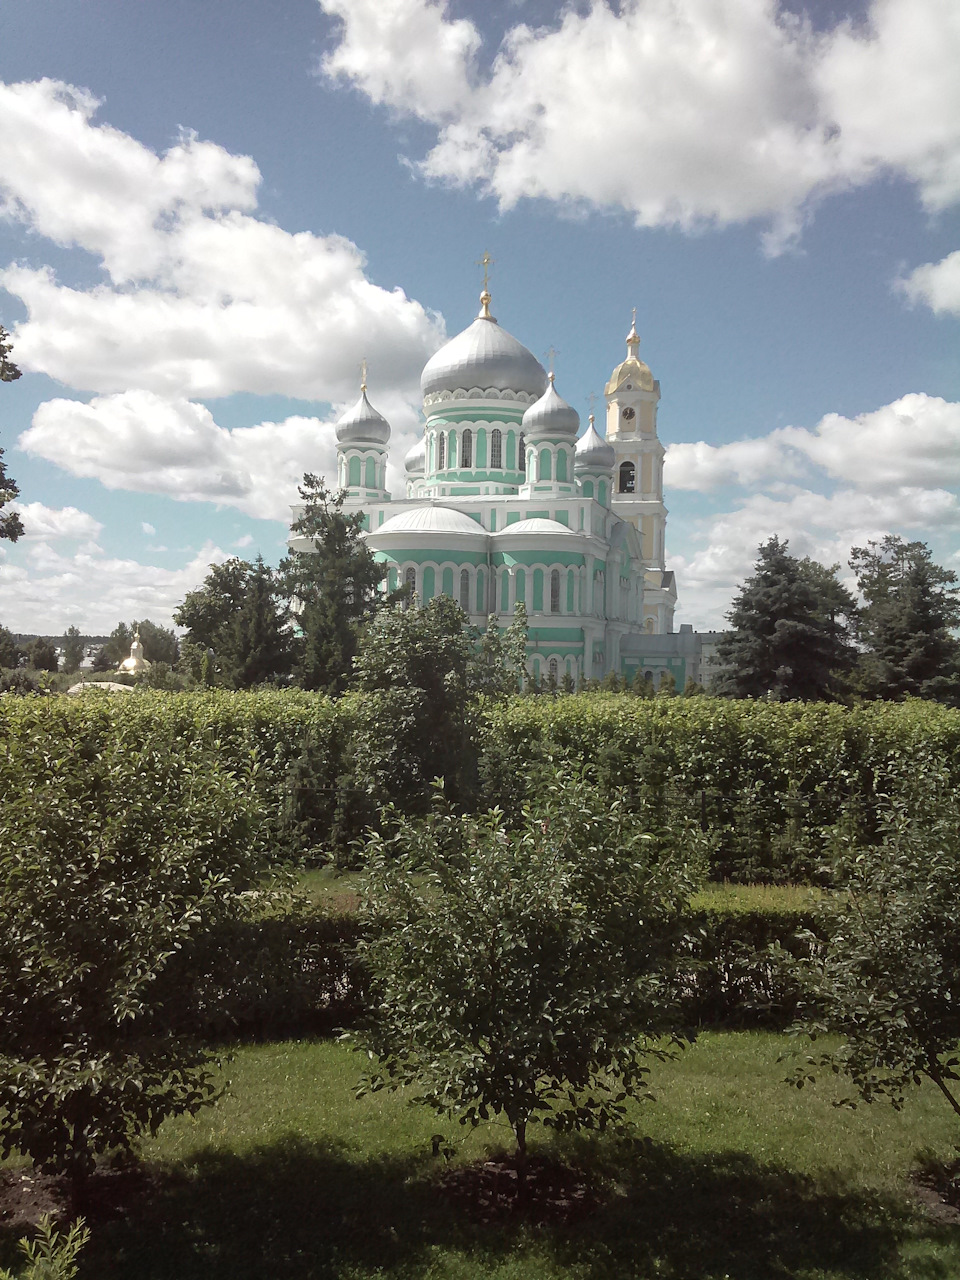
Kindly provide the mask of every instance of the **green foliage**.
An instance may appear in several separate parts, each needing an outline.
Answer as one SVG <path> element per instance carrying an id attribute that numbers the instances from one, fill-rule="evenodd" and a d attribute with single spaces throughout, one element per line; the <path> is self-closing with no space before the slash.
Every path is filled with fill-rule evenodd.
<path id="1" fill-rule="evenodd" d="M 26 655 L 14 639 L 13 634 L 5 627 L 0 624 L 0 669 L 16 669 Z"/>
<path id="2" fill-rule="evenodd" d="M 422 811 L 428 807 L 432 780 L 442 776 L 453 801 L 468 801 L 474 787 L 475 772 L 470 677 L 473 649 L 461 608 L 450 597 L 440 594 L 423 607 L 402 604 L 380 609 L 364 636 L 356 661 L 355 685 L 360 695 L 351 703 L 355 719 L 353 745 L 357 786 L 366 788 L 378 804 L 394 801 L 405 813 Z M 507 641 L 514 649 L 519 643 L 519 631 Z"/>
<path id="3" fill-rule="evenodd" d="M 468 660 L 467 680 L 470 691 L 487 698 L 502 699 L 516 693 L 520 687 L 526 663 L 528 626 L 525 604 L 518 601 L 513 622 L 505 629 L 501 630 L 497 614 L 489 616 L 487 629 L 475 640 L 475 646 Z"/>
<path id="4" fill-rule="evenodd" d="M 955 780 L 938 767 L 921 768 L 906 793 L 889 804 L 876 846 L 863 846 L 841 828 L 836 831 L 832 851 L 842 886 L 825 903 L 823 928 L 827 941 L 804 968 L 809 987 L 807 1011 L 801 1026 L 815 1038 L 828 1033 L 842 1037 L 842 1044 L 808 1060 L 808 1068 L 826 1067 L 846 1073 L 865 1102 L 886 1095 L 899 1108 L 908 1089 L 926 1078 L 932 1081 L 956 1114 L 960 1115 L 957 1083 L 960 1079 L 960 904 L 956 890 L 960 879 L 960 809 Z M 812 1077 L 805 1067 L 798 1073 L 797 1084 Z"/>
<path id="5" fill-rule="evenodd" d="M 282 601 L 279 577 L 258 557 L 254 564 L 235 558 L 211 567 L 202 587 L 190 592 L 174 614 L 175 623 L 188 629 L 183 648 L 184 665 L 197 682 L 209 686 L 215 682 L 215 670 L 219 672 L 222 683 L 232 688 L 244 688 L 280 680 L 290 674 L 296 652 L 289 626 L 289 611 Z"/>
<path id="6" fill-rule="evenodd" d="M 440 797 L 435 811 L 419 824 L 392 813 L 387 835 L 372 837 L 361 897 L 365 938 L 359 950 L 372 984 L 371 1015 L 358 1043 L 378 1060 L 363 1088 L 413 1086 L 417 1101 L 472 1125 L 501 1113 L 512 1127 L 523 1157 L 528 1123 L 537 1122 L 563 1130 L 619 1126 L 626 1114 L 626 1099 L 646 1097 L 647 1057 L 665 1055 L 659 1037 L 674 1030 L 667 998 L 684 908 L 693 884 L 688 832 L 649 830 L 619 801 L 598 804 L 595 786 L 584 777 L 556 777 L 517 832 L 508 831 L 498 810 L 474 820 L 451 813 Z"/>
<path id="7" fill-rule="evenodd" d="M 718 659 L 730 668 L 717 677 L 718 692 L 738 697 L 814 700 L 835 697 L 842 689 L 841 675 L 853 666 L 853 650 L 836 617 L 846 594 L 830 569 L 788 555 L 787 543 L 774 536 L 759 547 L 754 574 L 740 587 L 728 616 L 732 629 L 718 645 Z"/>
<path id="8" fill-rule="evenodd" d="M 210 741 L 161 715 L 140 714 L 132 707 L 20 698 L 4 704 L 5 732 L 0 743 L 0 981 L 0 1141 L 5 1155 L 19 1149 L 42 1170 L 67 1173 L 79 1187 L 100 1153 L 130 1146 L 141 1131 L 154 1131 L 167 1115 L 193 1112 L 216 1099 L 215 1061 L 208 1052 L 170 1034 L 171 1013 L 158 1005 L 161 977 L 174 956 L 188 952 L 195 940 L 223 922 L 246 918 L 271 896 L 261 885 L 265 862 L 255 807 L 256 757 L 248 755 L 232 771 Z"/>
<path id="9" fill-rule="evenodd" d="M 0 1269 L 0 1280 L 74 1280 L 78 1272 L 77 1258 L 80 1252 L 89 1241 L 90 1233 L 84 1224 L 83 1218 L 76 1219 L 64 1235 L 58 1230 L 49 1214 L 42 1214 L 37 1223 L 37 1237 L 33 1240 L 24 1237 L 20 1242 L 20 1247 L 28 1266 L 16 1275 L 10 1271 Z"/>
<path id="10" fill-rule="evenodd" d="M 74 625 L 70 625 L 64 634 L 62 647 L 63 651 L 63 670 L 68 673 L 75 673 L 79 668 L 84 656 L 84 648 L 79 629 Z"/>
<path id="11" fill-rule="evenodd" d="M 112 662 L 108 645 L 104 644 L 98 649 L 93 658 L 91 668 L 94 673 L 101 674 L 110 671 L 115 664 Z"/>
<path id="12" fill-rule="evenodd" d="M 908 543 L 890 534 L 882 540 L 852 550 L 850 563 L 855 572 L 865 604 L 860 616 L 859 636 L 865 648 L 858 669 L 858 687 L 870 697 L 899 699 L 909 694 L 960 706 L 960 645 L 950 630 L 960 622 L 957 575 L 933 563 L 929 548 L 921 542 Z"/>
<path id="13" fill-rule="evenodd" d="M 0 540 L 5 539 L 15 542 L 23 535 L 24 529 L 18 512 L 9 512 L 3 515 L 3 508 L 19 496 L 19 490 L 15 482 L 6 472 L 2 449 L 0 449 Z M 3 350 L 1 341 L 0 344 L 0 366 L 2 366 Z M 0 336 L 4 332 L 0 327 Z"/>
<path id="14" fill-rule="evenodd" d="M 10 382 L 20 378 L 21 372 L 9 357 L 12 350 L 12 345 L 8 340 L 10 336 L 4 327 L 0 324 L 0 382 Z"/>
<path id="15" fill-rule="evenodd" d="M 298 602 L 298 621 L 302 632 L 303 648 L 296 678 L 303 687 L 335 694 L 344 691 L 350 679 L 362 629 L 374 614 L 378 601 L 378 588 L 386 572 L 362 539 L 363 513 L 344 514 L 345 489 L 333 494 L 319 477 L 305 473 L 299 494 L 304 506 L 303 513 L 292 525 L 293 533 L 310 540 L 312 550 L 293 554 L 280 565 L 288 597 Z"/>
<path id="16" fill-rule="evenodd" d="M 58 672 L 59 662 L 55 646 L 51 640 L 39 636 L 28 645 L 29 666 L 38 671 Z"/>

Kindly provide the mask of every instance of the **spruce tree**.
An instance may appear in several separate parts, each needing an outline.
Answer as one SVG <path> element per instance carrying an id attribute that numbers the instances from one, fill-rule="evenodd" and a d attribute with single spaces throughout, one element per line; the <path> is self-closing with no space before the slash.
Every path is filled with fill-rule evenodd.
<path id="1" fill-rule="evenodd" d="M 294 658 L 290 633 L 287 627 L 285 612 L 277 607 L 277 582 L 259 554 L 247 581 L 246 592 L 240 610 L 234 617 L 224 658 L 230 664 L 233 684 L 239 688 L 248 688 L 257 684 L 275 681 L 289 674 Z"/>
<path id="2" fill-rule="evenodd" d="M 303 651 L 297 674 L 302 686 L 335 694 L 343 691 L 351 677 L 361 631 L 377 609 L 377 590 L 386 572 L 362 539 L 364 514 L 343 512 L 346 491 L 331 492 L 322 478 L 306 473 L 299 491 L 304 507 L 302 514 L 292 527 L 294 533 L 310 540 L 311 550 L 290 555 L 281 566 L 289 598 L 298 602 L 298 620 L 303 636 Z"/>
<path id="3" fill-rule="evenodd" d="M 960 622 L 957 574 L 934 563 L 929 548 L 922 542 L 908 542 L 890 534 L 880 541 L 852 549 L 850 562 L 864 600 L 859 631 L 863 651 L 857 671 L 858 687 L 869 697 L 899 699 L 909 695 L 930 698 L 956 705 L 960 704 L 960 646 L 950 630 Z"/>
<path id="4" fill-rule="evenodd" d="M 717 691 L 728 696 L 812 700 L 836 697 L 843 689 L 842 674 L 852 666 L 853 652 L 845 630 L 830 609 L 842 597 L 826 589 L 827 578 L 839 592 L 844 591 L 831 571 L 817 565 L 818 575 L 788 552 L 788 543 L 775 536 L 759 547 L 754 574 L 741 585 L 728 616 L 732 629 L 718 645 L 718 660 L 728 668 L 718 678 Z"/>

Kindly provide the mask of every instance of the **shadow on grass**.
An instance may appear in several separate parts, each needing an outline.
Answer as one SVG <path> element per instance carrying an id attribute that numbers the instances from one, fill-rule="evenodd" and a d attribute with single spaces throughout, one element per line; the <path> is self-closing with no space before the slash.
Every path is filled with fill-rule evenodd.
<path id="1" fill-rule="evenodd" d="M 449 1251 L 468 1255 L 451 1273 L 470 1276 L 495 1270 L 499 1261 L 512 1258 L 511 1277 L 526 1274 L 521 1257 L 530 1251 L 530 1277 L 546 1256 L 584 1280 L 626 1280 L 643 1277 L 678 1280 L 776 1280 L 825 1274 L 860 1280 L 944 1280 L 957 1272 L 928 1256 L 901 1267 L 900 1244 L 919 1235 L 933 1244 L 957 1239 L 949 1228 L 919 1225 L 903 1203 L 878 1194 L 816 1182 L 736 1152 L 694 1156 L 650 1143 L 570 1143 L 564 1154 L 589 1170 L 600 1201 L 594 1213 L 574 1224 L 536 1227 L 510 1216 L 482 1226 L 439 1191 L 434 1160 L 364 1160 L 344 1150 L 290 1139 L 243 1157 L 208 1151 L 198 1157 L 187 1174 L 169 1174 L 150 1198 L 132 1204 L 126 1219 L 96 1225 L 80 1276 L 108 1280 L 329 1280 L 346 1275 L 414 1276 L 442 1273 L 437 1255 Z"/>

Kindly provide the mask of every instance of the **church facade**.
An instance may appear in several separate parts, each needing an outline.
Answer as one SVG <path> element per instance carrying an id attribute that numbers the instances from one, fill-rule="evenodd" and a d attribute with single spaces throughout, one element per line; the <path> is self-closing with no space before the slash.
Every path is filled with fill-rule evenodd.
<path id="1" fill-rule="evenodd" d="M 522 601 L 529 623 L 528 670 L 537 678 L 601 678 L 611 671 L 631 679 L 639 666 L 655 682 L 669 670 L 681 689 L 687 678 L 700 679 L 699 649 L 689 626 L 675 634 L 676 583 L 665 561 L 666 508 L 663 499 L 663 448 L 656 433 L 660 386 L 640 357 L 635 323 L 626 338 L 626 358 L 617 364 L 605 386 L 605 435 L 599 435 L 592 415 L 582 436 L 578 412 L 560 397 L 552 374 L 492 316 L 486 288 L 476 320 L 437 351 L 422 372 L 424 431 L 405 459 L 406 494 L 393 499 L 385 487 L 390 424 L 370 403 L 364 379 L 359 400 L 337 422 L 338 485 L 349 493 L 345 509 L 364 512 L 365 540 L 385 567 L 388 590 L 409 583 L 423 603 L 440 592 L 455 598 L 474 625 L 483 628 L 492 613 L 507 627 Z M 305 541 L 293 536 L 291 549 L 306 549 Z"/>

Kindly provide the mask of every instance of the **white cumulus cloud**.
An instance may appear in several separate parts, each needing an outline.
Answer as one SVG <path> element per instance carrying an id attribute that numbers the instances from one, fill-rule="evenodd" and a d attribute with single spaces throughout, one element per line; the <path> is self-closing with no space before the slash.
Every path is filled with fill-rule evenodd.
<path id="1" fill-rule="evenodd" d="M 0 85 L 0 212 L 56 244 L 84 249 L 100 260 L 107 279 L 92 288 L 71 288 L 49 268 L 12 264 L 0 271 L 0 285 L 22 301 L 29 315 L 15 332 L 18 361 L 25 370 L 43 372 L 74 388 L 96 392 L 123 392 L 133 387 L 186 398 L 224 396 L 238 391 L 281 394 L 326 401 L 345 400 L 355 385 L 360 358 L 376 350 L 378 377 L 415 399 L 419 369 L 442 339 L 442 323 L 399 289 L 387 290 L 366 279 L 363 252 L 343 236 L 288 232 L 255 216 L 260 175 L 253 160 L 187 134 L 161 156 L 128 135 L 93 119 L 100 103 L 86 93 L 57 81 Z"/>
<path id="2" fill-rule="evenodd" d="M 478 184 L 509 207 L 525 196 L 627 210 L 643 226 L 694 226 L 762 218 L 771 223 L 773 247 L 797 231 L 812 201 L 831 191 L 895 171 L 916 183 L 929 209 L 943 208 L 960 198 L 960 9 L 953 0 L 873 0 L 863 22 L 845 21 L 823 33 L 772 0 L 605 0 L 564 8 L 555 24 L 536 28 L 520 23 L 507 30 L 488 73 L 480 70 L 478 29 L 464 19 L 453 20 L 439 0 L 320 0 L 321 8 L 340 20 L 338 42 L 322 63 L 327 75 L 353 83 L 374 102 L 417 116 L 437 127 L 436 144 L 422 163 L 426 175 L 460 184 Z"/>
<path id="3" fill-rule="evenodd" d="M 953 252 L 939 262 L 924 264 L 918 267 L 898 284 L 901 289 L 911 301 L 925 303 L 936 313 L 949 313 L 960 316 L 960 250 Z"/>
<path id="4" fill-rule="evenodd" d="M 24 526 L 24 541 L 46 541 L 52 539 L 72 539 L 95 541 L 103 529 L 103 525 L 88 513 L 71 506 L 60 508 L 52 508 L 40 502 L 14 504 Z"/>
<path id="5" fill-rule="evenodd" d="M 62 554 L 45 541 L 27 548 L 23 556 L 17 546 L 9 557 L 0 560 L 0 599 L 3 603 L 3 619 L 18 631 L 58 634 L 74 623 L 87 634 L 107 633 L 121 620 L 147 617 L 161 625 L 170 625 L 174 610 L 188 591 L 201 584 L 212 563 L 222 562 L 227 554 L 210 542 L 180 568 L 166 569 L 134 560 L 108 556 L 95 549 L 81 548 L 72 554 Z"/>

